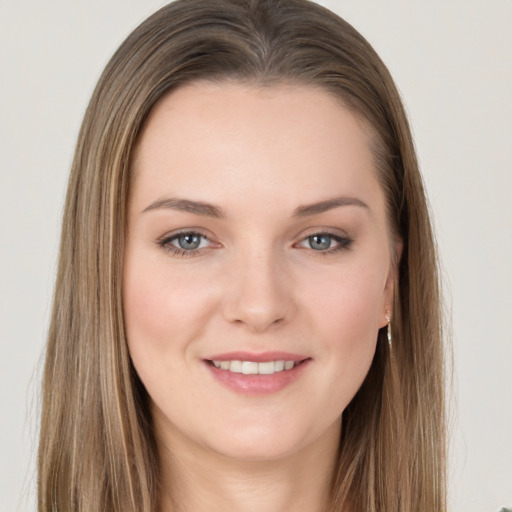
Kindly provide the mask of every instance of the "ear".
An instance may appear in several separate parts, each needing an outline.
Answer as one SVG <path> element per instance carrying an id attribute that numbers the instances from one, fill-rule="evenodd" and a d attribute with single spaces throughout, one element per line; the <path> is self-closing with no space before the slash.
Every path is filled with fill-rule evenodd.
<path id="1" fill-rule="evenodd" d="M 384 290 L 383 310 L 381 317 L 380 328 L 384 327 L 389 324 L 393 316 L 395 290 L 397 290 L 399 285 L 399 265 L 403 251 L 403 243 L 401 240 L 396 242 L 391 257 L 389 270 Z"/>

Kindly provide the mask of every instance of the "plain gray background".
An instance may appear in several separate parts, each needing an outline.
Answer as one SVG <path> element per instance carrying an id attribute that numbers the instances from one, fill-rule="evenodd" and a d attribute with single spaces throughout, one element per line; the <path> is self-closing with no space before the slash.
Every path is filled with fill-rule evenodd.
<path id="1" fill-rule="evenodd" d="M 447 383 L 452 399 L 450 486 L 451 511 L 495 512 L 503 505 L 512 506 L 512 199 L 511 149 L 512 141 L 512 30 L 512 0 L 401 1 L 397 0 L 328 0 L 321 2 L 346 18 L 370 41 L 387 64 L 403 94 L 410 117 L 436 223 L 445 277 L 446 308 L 452 313 L 455 364 L 453 383 Z M 0 287 L 0 408 L 0 510 L 34 511 L 35 479 L 33 461 L 36 448 L 39 365 L 48 321 L 64 192 L 76 135 L 91 91 L 110 55 L 136 25 L 165 2 L 157 0 L 0 0 Z"/>

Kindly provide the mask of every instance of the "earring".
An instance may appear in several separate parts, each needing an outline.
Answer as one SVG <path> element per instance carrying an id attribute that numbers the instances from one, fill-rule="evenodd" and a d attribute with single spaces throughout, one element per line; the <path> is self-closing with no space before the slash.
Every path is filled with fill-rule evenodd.
<path id="1" fill-rule="evenodd" d="M 386 313 L 386 318 L 388 322 L 387 327 L 387 336 L 388 344 L 391 349 L 392 346 L 392 342 L 391 325 L 391 321 L 390 314 L 388 313 Z"/>

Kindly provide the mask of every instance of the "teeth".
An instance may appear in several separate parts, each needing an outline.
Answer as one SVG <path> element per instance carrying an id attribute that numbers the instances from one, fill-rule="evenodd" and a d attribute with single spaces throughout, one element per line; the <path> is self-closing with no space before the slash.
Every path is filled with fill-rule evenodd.
<path id="1" fill-rule="evenodd" d="M 242 373 L 246 375 L 253 375 L 258 374 L 258 363 L 254 362 L 253 362 L 246 361 L 242 362 Z"/>
<path id="2" fill-rule="evenodd" d="M 283 361 L 275 361 L 275 366 L 274 371 L 276 372 L 283 371 L 285 368 L 285 362 Z"/>
<path id="3" fill-rule="evenodd" d="M 264 375 L 269 375 L 275 373 L 275 362 L 271 361 L 269 362 L 262 362 L 258 363 L 258 373 Z"/>
<path id="4" fill-rule="evenodd" d="M 230 361 L 229 370 L 229 371 L 237 373 L 242 373 L 242 362 L 240 361 Z"/>
<path id="5" fill-rule="evenodd" d="M 286 361 L 282 360 L 263 362 L 239 361 L 240 360 L 226 361 L 218 361 L 214 360 L 213 363 L 215 367 L 223 370 L 227 370 L 236 373 L 241 373 L 247 375 L 270 375 L 279 372 L 292 369 L 297 363 L 294 361 Z"/>
<path id="6" fill-rule="evenodd" d="M 286 361 L 284 365 L 285 370 L 289 370 L 294 367 L 294 362 L 292 361 Z"/>

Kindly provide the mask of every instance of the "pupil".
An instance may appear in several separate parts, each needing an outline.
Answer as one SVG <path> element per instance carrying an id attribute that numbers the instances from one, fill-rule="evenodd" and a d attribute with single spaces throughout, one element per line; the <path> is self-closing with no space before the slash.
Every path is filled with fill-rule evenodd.
<path id="1" fill-rule="evenodd" d="M 179 237 L 178 241 L 179 245 L 182 249 L 193 250 L 198 248 L 200 244 L 200 235 L 194 234 L 187 234 Z"/>
<path id="2" fill-rule="evenodd" d="M 314 249 L 318 250 L 322 250 L 329 249 L 330 247 L 330 243 L 331 241 L 329 236 L 325 235 L 315 235 L 310 237 L 310 246 Z"/>

